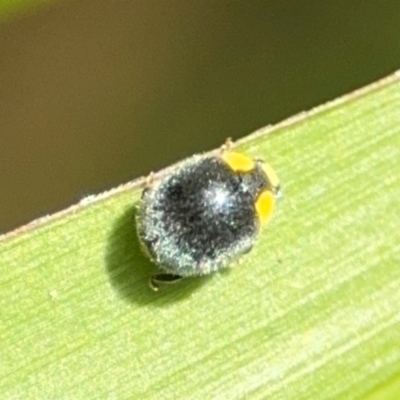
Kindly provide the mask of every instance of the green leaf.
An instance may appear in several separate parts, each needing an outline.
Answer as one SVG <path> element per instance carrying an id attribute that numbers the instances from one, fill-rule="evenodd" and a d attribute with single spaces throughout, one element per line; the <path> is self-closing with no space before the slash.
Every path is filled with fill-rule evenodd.
<path id="1" fill-rule="evenodd" d="M 148 280 L 155 268 L 140 251 L 134 228 L 134 206 L 140 195 L 142 179 L 84 201 L 60 213 L 32 223 L 0 239 L 0 308 L 1 318 L 0 397 L 28 399 L 51 398 L 216 399 L 335 399 L 376 398 L 383 393 L 385 399 L 398 398 L 400 357 L 400 73 L 384 80 L 313 111 L 299 115 L 274 127 L 265 128 L 241 141 L 239 148 L 253 156 L 268 160 L 281 178 L 284 195 L 269 226 L 263 231 L 253 251 L 243 259 L 239 267 L 204 279 L 190 279 L 154 294 L 148 287 Z"/>

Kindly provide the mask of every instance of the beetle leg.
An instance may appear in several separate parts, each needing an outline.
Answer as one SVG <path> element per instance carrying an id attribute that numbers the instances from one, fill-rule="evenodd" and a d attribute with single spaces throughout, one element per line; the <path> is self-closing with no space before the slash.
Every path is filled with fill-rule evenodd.
<path id="1" fill-rule="evenodd" d="M 152 276 L 149 282 L 149 285 L 152 290 L 157 291 L 160 289 L 160 285 L 169 285 L 174 284 L 178 282 L 183 279 L 183 277 L 179 275 L 170 274 L 166 273 L 162 273 Z"/>
<path id="2" fill-rule="evenodd" d="M 221 146 L 220 151 L 221 155 L 223 153 L 231 150 L 233 146 L 233 143 L 232 138 L 228 137 L 223 145 Z"/>

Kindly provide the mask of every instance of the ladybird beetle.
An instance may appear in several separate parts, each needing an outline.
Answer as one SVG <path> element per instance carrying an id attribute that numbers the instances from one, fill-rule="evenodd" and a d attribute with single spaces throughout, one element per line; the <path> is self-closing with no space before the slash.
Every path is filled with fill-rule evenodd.
<path id="1" fill-rule="evenodd" d="M 280 192 L 280 185 L 277 176 L 271 167 L 261 160 L 253 159 L 242 153 L 232 151 L 229 140 L 218 154 L 195 155 L 187 159 L 167 176 L 156 182 L 151 174 L 137 209 L 136 223 L 139 240 L 144 250 L 153 262 L 165 272 L 154 275 L 150 281 L 150 287 L 154 290 L 158 290 L 160 284 L 174 283 L 185 277 L 205 275 L 225 267 L 239 256 L 251 250 L 261 227 L 267 223 L 271 217 L 276 199 Z"/>

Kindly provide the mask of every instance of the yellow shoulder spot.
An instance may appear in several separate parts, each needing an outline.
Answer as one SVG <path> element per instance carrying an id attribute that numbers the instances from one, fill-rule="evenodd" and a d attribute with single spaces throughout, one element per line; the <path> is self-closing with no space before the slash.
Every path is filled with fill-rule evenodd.
<path id="1" fill-rule="evenodd" d="M 271 218 L 275 202 L 275 198 L 272 192 L 268 190 L 264 190 L 258 197 L 255 205 L 256 207 L 256 211 L 258 215 L 261 225 L 263 225 L 267 224 L 270 219 Z"/>
<path id="2" fill-rule="evenodd" d="M 272 187 L 277 188 L 279 185 L 279 180 L 275 172 L 269 164 L 265 163 L 263 163 L 262 166 L 262 168 L 268 179 Z"/>
<path id="3" fill-rule="evenodd" d="M 238 172 L 247 172 L 251 171 L 255 168 L 255 164 L 254 160 L 243 154 L 236 152 L 226 151 L 221 154 L 221 158 L 226 162 L 233 171 Z"/>

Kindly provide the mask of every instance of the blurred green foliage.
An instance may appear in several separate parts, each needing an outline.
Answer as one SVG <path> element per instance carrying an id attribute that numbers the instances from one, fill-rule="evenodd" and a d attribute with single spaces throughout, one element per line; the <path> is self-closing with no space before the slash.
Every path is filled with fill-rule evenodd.
<path id="1" fill-rule="evenodd" d="M 53 0 L 0 0 L 0 21 L 6 21 L 9 19 L 18 15 L 26 13 L 46 3 L 49 3 Z"/>

